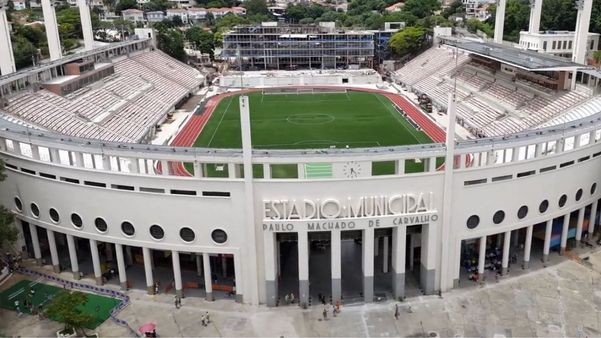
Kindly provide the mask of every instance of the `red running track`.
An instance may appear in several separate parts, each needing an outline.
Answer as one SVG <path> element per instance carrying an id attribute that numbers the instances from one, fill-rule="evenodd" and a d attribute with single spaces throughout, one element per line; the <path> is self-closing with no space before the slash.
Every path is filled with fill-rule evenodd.
<path id="1" fill-rule="evenodd" d="M 406 113 L 414 122 L 418 124 L 427 135 L 436 143 L 444 143 L 446 140 L 446 132 L 405 97 L 382 90 L 346 87 L 347 90 L 361 91 L 379 93 L 386 97 L 402 111 Z M 218 95 L 211 98 L 206 103 L 204 112 L 200 115 L 193 115 L 172 141 L 170 145 L 177 147 L 191 147 L 202 131 L 204 127 L 221 100 L 226 97 L 248 92 L 258 91 L 261 89 L 248 89 L 243 91 L 230 92 Z M 179 162 L 169 162 L 170 172 L 178 176 L 192 176 L 185 168 L 183 163 Z M 342 88 L 337 86 L 310 86 L 310 88 Z M 157 172 L 162 173 L 161 162 L 157 164 Z M 309 88 L 305 86 L 291 86 L 287 88 Z"/>

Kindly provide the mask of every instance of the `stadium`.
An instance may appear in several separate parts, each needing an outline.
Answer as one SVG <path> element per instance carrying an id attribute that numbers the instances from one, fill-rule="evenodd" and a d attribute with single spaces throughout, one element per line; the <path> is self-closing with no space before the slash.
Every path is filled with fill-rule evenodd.
<path id="1" fill-rule="evenodd" d="M 86 282 L 178 294 L 189 297 L 226 298 L 249 304 L 282 305 L 290 293 L 307 307 L 321 298 L 348 303 L 411 297 L 459 289 L 498 275 L 511 275 L 536 270 L 587 249 L 597 231 L 601 157 L 601 99 L 597 96 L 600 73 L 583 65 L 584 51 L 576 50 L 574 61 L 503 45 L 441 36 L 433 46 L 394 72 L 387 83 L 372 69 L 273 70 L 226 73 L 209 86 L 201 72 L 155 49 L 151 32 L 141 31 L 138 39 L 89 50 L 82 54 L 59 57 L 33 68 L 0 76 L 0 158 L 5 164 L 6 179 L 0 185 L 0 203 L 13 211 L 20 234 L 19 245 L 25 255 L 58 274 Z M 577 33 L 589 24 L 582 19 Z"/>

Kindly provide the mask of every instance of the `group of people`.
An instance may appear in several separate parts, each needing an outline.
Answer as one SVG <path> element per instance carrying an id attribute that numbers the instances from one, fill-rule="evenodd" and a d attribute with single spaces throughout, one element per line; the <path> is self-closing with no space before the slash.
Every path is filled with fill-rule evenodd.
<path id="1" fill-rule="evenodd" d="M 295 301 L 295 296 L 293 292 L 290 292 L 290 294 L 286 294 L 284 298 L 286 304 L 293 304 Z"/>
<path id="2" fill-rule="evenodd" d="M 20 268 L 20 266 L 21 256 L 16 256 L 10 253 L 11 252 L 6 252 L 5 255 L 6 260 L 9 271 L 11 273 Z"/>
<path id="3" fill-rule="evenodd" d="M 334 304 L 331 305 L 332 309 L 332 313 L 333 317 L 338 317 L 336 316 L 340 313 L 340 309 L 341 305 L 339 301 L 334 305 Z M 325 306 L 322 312 L 323 320 L 327 320 L 329 311 L 328 308 L 328 306 Z"/>
<path id="4" fill-rule="evenodd" d="M 208 311 L 204 313 L 206 314 L 201 315 L 201 324 L 206 327 L 210 322 L 210 316 Z"/>
<path id="5" fill-rule="evenodd" d="M 494 272 L 497 276 L 501 274 L 502 266 L 502 255 L 503 257 L 502 249 L 496 246 L 486 251 L 485 258 L 485 263 L 484 268 L 486 270 Z M 479 253 L 474 249 L 470 249 L 467 253 L 466 258 L 463 262 L 464 268 L 468 271 L 469 275 L 469 279 L 477 283 L 480 279 L 478 268 Z M 515 253 L 509 257 L 509 263 L 516 263 L 518 258 Z"/>

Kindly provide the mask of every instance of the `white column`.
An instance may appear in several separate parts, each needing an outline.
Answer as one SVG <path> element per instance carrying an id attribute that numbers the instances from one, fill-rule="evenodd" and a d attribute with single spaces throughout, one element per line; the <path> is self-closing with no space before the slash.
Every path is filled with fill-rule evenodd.
<path id="1" fill-rule="evenodd" d="M 160 161 L 161 165 L 161 175 L 164 176 L 168 176 L 170 171 L 169 164 L 170 163 L 166 160 L 162 160 Z"/>
<path id="2" fill-rule="evenodd" d="M 103 170 L 110 171 L 112 171 L 111 161 L 110 160 L 110 156 L 108 155 L 102 155 L 102 160 Z"/>
<path id="3" fill-rule="evenodd" d="M 548 261 L 548 257 L 550 252 L 550 243 L 552 231 L 553 219 L 551 219 L 546 222 L 543 253 L 543 263 L 545 263 Z"/>
<path id="4" fill-rule="evenodd" d="M 84 46 L 86 51 L 94 49 L 94 39 L 93 35 L 91 19 L 90 10 L 88 4 L 86 0 L 77 0 L 78 5 L 80 14 L 80 19 L 84 41 Z"/>
<path id="5" fill-rule="evenodd" d="M 332 290 L 332 301 L 335 303 L 341 300 L 341 263 L 341 231 L 331 231 L 331 268 Z"/>
<path id="6" fill-rule="evenodd" d="M 101 285 L 103 284 L 102 277 L 102 273 L 100 265 L 99 255 L 97 241 L 92 239 L 90 239 L 90 246 L 93 266 L 94 274 L 96 282 L 97 285 Z"/>
<path id="7" fill-rule="evenodd" d="M 588 229 L 589 237 L 592 241 L 592 236 L 594 233 L 595 228 L 596 224 L 596 217 L 598 205 L 598 200 L 595 200 L 591 207 L 591 212 L 589 218 L 589 224 Z"/>
<path id="8" fill-rule="evenodd" d="M 560 250 L 560 254 L 564 254 L 566 250 L 567 246 L 567 241 L 569 230 L 570 217 L 570 213 L 566 213 L 568 214 L 564 215 L 563 222 L 561 240 Z"/>
<path id="9" fill-rule="evenodd" d="M 209 253 L 203 253 L 203 258 L 204 276 L 205 284 L 206 300 L 209 301 L 213 301 L 214 299 L 212 293 L 212 277 Z"/>
<path id="10" fill-rule="evenodd" d="M 201 254 L 196 254 L 195 257 L 196 265 L 196 269 L 197 275 L 198 277 L 202 276 L 202 258 Z"/>
<path id="11" fill-rule="evenodd" d="M 179 252 L 174 250 L 173 249 L 171 253 L 172 259 L 172 263 L 173 267 L 175 287 L 176 295 L 180 297 L 184 294 L 182 294 L 183 287 L 182 289 L 182 284 L 181 269 L 180 265 Z"/>
<path id="12" fill-rule="evenodd" d="M 55 236 L 53 231 L 49 229 L 45 229 L 47 230 L 47 234 L 50 252 L 51 254 L 51 260 L 54 272 L 59 274 L 60 270 L 59 261 L 56 243 Z"/>
<path id="13" fill-rule="evenodd" d="M 576 2 L 578 7 L 578 11 L 577 24 L 575 32 L 575 40 L 572 61 L 582 64 L 586 64 L 586 56 L 587 48 L 588 32 L 589 28 L 592 9 L 592 4 L 593 0 L 583 0 L 580 2 Z"/>
<path id="14" fill-rule="evenodd" d="M 151 249 L 147 247 L 142 247 L 144 266 L 146 283 L 147 287 L 147 293 L 152 295 L 153 293 L 154 295 L 154 288 L 153 271 L 151 261 L 152 263 L 151 254 Z"/>
<path id="15" fill-rule="evenodd" d="M 303 163 L 298 163 L 297 166 L 297 175 L 298 179 L 304 179 L 305 177 L 305 164 Z"/>
<path id="16" fill-rule="evenodd" d="M 403 225 L 393 228 L 392 241 L 392 278 L 394 299 L 397 300 L 404 297 L 405 266 L 406 262 L 406 229 Z"/>
<path id="17" fill-rule="evenodd" d="M 116 242 L 115 247 L 117 262 L 120 285 L 122 290 L 127 290 L 127 282 L 126 269 L 122 244 L 117 244 Z"/>
<path id="18" fill-rule="evenodd" d="M 581 240 L 582 233 L 584 221 L 585 207 L 583 207 L 579 210 L 578 214 L 577 225 L 576 233 L 575 237 L 576 241 L 580 242 Z"/>
<path id="19" fill-rule="evenodd" d="M 41 0 L 42 7 L 46 34 L 50 57 L 51 61 L 57 60 L 62 58 L 62 49 L 58 29 L 55 10 L 51 0 Z"/>
<path id="20" fill-rule="evenodd" d="M 401 159 L 396 161 L 396 167 L 395 174 L 398 175 L 403 175 L 405 172 L 405 160 L 403 159 Z"/>
<path id="21" fill-rule="evenodd" d="M 384 237 L 383 238 L 383 269 L 382 267 L 383 273 L 388 273 L 388 264 L 389 248 L 388 237 L 386 236 Z"/>
<path id="22" fill-rule="evenodd" d="M 38 266 L 41 266 L 42 264 L 41 252 L 39 240 L 37 230 L 37 226 L 31 223 L 29 223 L 30 235 L 31 235 L 34 253 L 34 257 Z"/>
<path id="23" fill-rule="evenodd" d="M 300 303 L 308 303 L 309 297 L 309 251 L 308 232 L 298 232 L 298 256 L 299 290 L 299 299 Z"/>
<path id="24" fill-rule="evenodd" d="M 486 236 L 481 236 L 479 242 L 479 250 L 478 269 L 478 273 L 480 281 L 482 281 L 484 276 L 485 259 L 486 253 Z"/>
<path id="25" fill-rule="evenodd" d="M 524 248 L 524 252 L 523 265 L 524 269 L 528 269 L 529 268 L 529 264 L 531 251 L 531 247 L 533 232 L 533 225 L 531 225 L 527 227 L 526 235 Z"/>
<path id="26" fill-rule="evenodd" d="M 194 177 L 199 178 L 203 177 L 203 168 L 202 164 L 198 162 L 194 162 L 193 164 L 194 170 Z"/>
<path id="27" fill-rule="evenodd" d="M 236 297 L 236 301 L 242 304 L 243 300 L 244 291 L 243 287 L 242 268 L 242 264 L 241 260 L 240 255 L 241 254 L 238 253 L 234 254 L 234 273 L 235 277 Z"/>
<path id="28" fill-rule="evenodd" d="M 505 15 L 506 0 L 497 0 L 496 15 L 495 21 L 494 36 L 494 42 L 500 44 L 503 42 L 504 23 Z"/>
<path id="29" fill-rule="evenodd" d="M 80 275 L 77 255 L 74 238 L 71 234 L 66 234 L 67 242 L 69 253 L 70 260 L 72 273 L 73 273 L 73 277 L 76 281 L 80 279 Z"/>
<path id="30" fill-rule="evenodd" d="M 530 13 L 529 28 L 529 32 L 530 34 L 535 33 L 539 33 L 540 27 L 540 23 L 542 10 L 542 6 L 543 0 L 530 0 Z"/>
<path id="31" fill-rule="evenodd" d="M 511 239 L 511 231 L 508 231 L 504 233 L 503 251 L 502 254 L 502 269 L 501 273 L 502 275 L 506 275 L 508 271 L 509 255 Z"/>
<path id="32" fill-rule="evenodd" d="M 14 56 L 12 46 L 10 33 L 8 19 L 6 14 L 6 10 L 8 7 L 8 0 L 4 0 L 0 2 L 0 74 L 5 75 L 12 73 L 16 71 Z"/>
<path id="33" fill-rule="evenodd" d="M 374 228 L 368 228 L 363 231 L 363 239 L 362 243 L 363 259 L 363 289 L 364 299 L 366 303 L 373 301 L 374 281 Z"/>
<path id="34" fill-rule="evenodd" d="M 139 159 L 137 158 L 130 158 L 130 162 L 129 169 L 131 173 L 140 173 Z"/>

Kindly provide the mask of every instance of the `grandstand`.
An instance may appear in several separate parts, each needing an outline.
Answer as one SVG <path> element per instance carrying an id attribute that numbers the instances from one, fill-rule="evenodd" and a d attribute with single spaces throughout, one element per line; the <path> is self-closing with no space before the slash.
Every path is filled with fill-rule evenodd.
<path id="1" fill-rule="evenodd" d="M 569 62 L 546 56 L 528 55 L 526 59 L 523 52 L 499 46 L 490 46 L 453 40 L 446 44 L 431 48 L 409 62 L 394 74 L 395 82 L 404 85 L 408 90 L 420 95 L 424 94 L 432 100 L 434 106 L 443 111 L 447 109 L 448 93 L 455 92 L 457 99 L 457 122 L 465 127 L 476 137 L 500 136 L 538 127 L 587 100 L 589 95 L 584 92 L 565 89 L 569 87 L 568 72 L 580 67 Z M 487 57 L 486 53 L 497 54 L 493 57 Z"/>
<path id="2" fill-rule="evenodd" d="M 116 58 L 112 63 L 114 73 L 63 95 L 56 94 L 54 88 L 47 84 L 60 85 L 68 80 L 70 86 L 73 76 L 58 77 L 41 84 L 43 89 L 22 92 L 4 99 L 4 106 L 0 111 L 13 119 L 38 129 L 55 131 L 66 135 L 91 138 L 119 142 L 141 142 L 153 135 L 154 128 L 181 102 L 199 87 L 204 82 L 199 72 L 157 50 L 139 52 L 128 58 Z"/>

